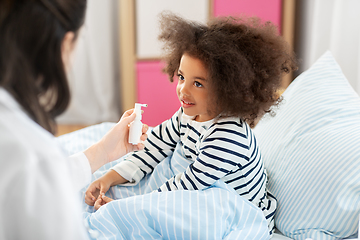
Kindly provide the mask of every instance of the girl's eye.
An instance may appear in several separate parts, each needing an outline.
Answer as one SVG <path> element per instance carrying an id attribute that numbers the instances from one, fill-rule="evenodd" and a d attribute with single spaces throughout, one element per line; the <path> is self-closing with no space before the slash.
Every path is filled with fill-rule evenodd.
<path id="1" fill-rule="evenodd" d="M 184 77 L 180 74 L 177 75 L 179 80 L 184 80 Z"/>
<path id="2" fill-rule="evenodd" d="M 197 81 L 195 81 L 194 84 L 196 87 L 202 87 L 203 85 Z"/>

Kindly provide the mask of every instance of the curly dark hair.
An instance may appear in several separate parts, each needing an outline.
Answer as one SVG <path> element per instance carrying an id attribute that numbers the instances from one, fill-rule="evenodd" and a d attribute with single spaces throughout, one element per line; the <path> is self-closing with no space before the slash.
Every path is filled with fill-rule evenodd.
<path id="1" fill-rule="evenodd" d="M 215 18 L 209 21 L 207 25 L 189 21 L 169 12 L 163 12 L 160 16 L 160 24 L 161 32 L 158 39 L 164 42 L 164 54 L 163 58 L 167 65 L 163 70 L 169 77 L 170 81 L 173 82 L 173 78 L 179 67 L 181 57 L 185 53 L 202 61 L 207 69 L 213 94 L 210 99 L 222 116 L 227 116 L 239 117 L 253 126 L 256 119 L 267 113 L 275 114 L 272 106 L 280 104 L 281 99 L 278 94 L 283 74 L 297 69 L 296 60 L 286 41 L 279 35 L 276 27 L 270 22 L 261 23 L 261 19 L 244 17 L 240 18 L 231 17 Z"/>

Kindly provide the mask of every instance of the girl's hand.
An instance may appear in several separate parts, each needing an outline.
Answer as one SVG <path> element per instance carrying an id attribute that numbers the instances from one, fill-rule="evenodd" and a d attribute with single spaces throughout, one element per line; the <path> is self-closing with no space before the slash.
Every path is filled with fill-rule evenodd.
<path id="1" fill-rule="evenodd" d="M 90 184 L 85 193 L 85 203 L 91 206 L 94 206 L 95 203 L 98 198 L 101 194 L 105 194 L 109 189 L 111 186 L 111 182 L 106 177 L 106 175 L 104 175 Z"/>
<path id="2" fill-rule="evenodd" d="M 94 206 L 95 202 L 98 200 L 99 196 L 104 195 L 109 189 L 112 186 L 128 182 L 128 181 L 115 171 L 113 170 L 109 170 L 106 174 L 101 177 L 90 184 L 85 193 L 85 203 L 91 206 Z"/>
<path id="3" fill-rule="evenodd" d="M 108 197 L 103 194 L 102 194 L 100 195 L 99 195 L 94 205 L 95 210 L 97 210 L 102 206 L 114 200 Z"/>
<path id="4" fill-rule="evenodd" d="M 108 131 L 108 132 L 101 140 L 90 147 L 84 151 L 89 161 L 93 173 L 99 168 L 105 164 L 118 159 L 128 153 L 132 151 L 141 150 L 144 148 L 144 144 L 142 143 L 135 145 L 128 143 L 129 133 L 129 124 L 134 120 L 136 116 L 132 108 L 124 113 L 122 117 L 118 123 Z M 146 133 L 148 129 L 148 125 L 143 124 L 141 140 L 145 141 L 147 137 Z"/>

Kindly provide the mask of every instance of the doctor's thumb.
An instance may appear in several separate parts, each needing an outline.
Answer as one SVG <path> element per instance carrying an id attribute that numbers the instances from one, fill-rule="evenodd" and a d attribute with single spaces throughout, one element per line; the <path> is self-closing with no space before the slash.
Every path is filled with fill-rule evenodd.
<path id="1" fill-rule="evenodd" d="M 116 125 L 117 126 L 118 126 L 122 131 L 124 126 L 129 126 L 129 124 L 135 120 L 136 116 L 135 112 L 134 111 L 131 115 L 127 116 L 123 116 Z"/>
<path id="2" fill-rule="evenodd" d="M 131 115 L 123 118 L 122 121 L 123 122 L 127 124 L 129 124 L 133 121 L 135 120 L 136 116 L 135 110 Z"/>

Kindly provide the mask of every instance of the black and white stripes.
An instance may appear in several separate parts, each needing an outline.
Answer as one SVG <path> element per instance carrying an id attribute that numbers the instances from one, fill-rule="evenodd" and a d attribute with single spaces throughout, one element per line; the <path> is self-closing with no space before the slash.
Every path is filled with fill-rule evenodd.
<path id="1" fill-rule="evenodd" d="M 195 121 L 184 115 L 181 108 L 171 118 L 153 129 L 147 140 L 143 151 L 135 152 L 124 161 L 115 166 L 113 169 L 123 176 L 132 176 L 129 181 L 136 184 L 147 174 L 151 174 L 159 162 L 172 154 L 178 142 L 182 144 L 182 154 L 191 162 L 185 171 L 176 175 L 161 186 L 157 191 L 188 190 L 201 190 L 214 184 L 217 180 L 221 179 L 230 186 L 239 194 L 254 204 L 262 209 L 272 229 L 272 221 L 274 213 L 276 209 L 276 200 L 273 198 L 269 199 L 266 190 L 266 186 L 267 178 L 255 137 L 252 131 L 248 125 L 238 118 L 224 118 L 202 122 Z M 127 171 L 132 171 L 134 164 L 139 168 L 134 172 L 130 173 Z"/>

